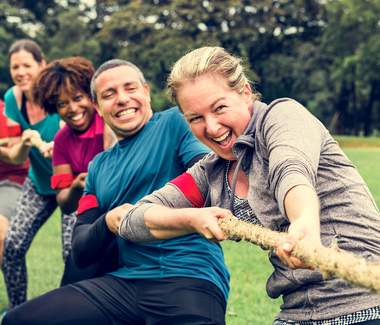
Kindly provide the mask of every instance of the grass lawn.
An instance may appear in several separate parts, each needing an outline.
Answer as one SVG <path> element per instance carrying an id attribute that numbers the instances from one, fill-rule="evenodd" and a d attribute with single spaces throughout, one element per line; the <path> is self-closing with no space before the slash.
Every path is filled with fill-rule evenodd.
<path id="1" fill-rule="evenodd" d="M 271 324 L 274 316 L 279 309 L 281 299 L 272 300 L 266 296 L 265 289 L 266 279 L 271 271 L 271 267 L 267 259 L 266 252 L 248 243 L 223 242 L 223 246 L 227 263 L 231 272 L 231 292 L 227 312 L 227 325 L 267 325 Z M 36 237 L 28 254 L 29 285 L 28 296 L 33 297 L 57 287 L 63 270 L 63 266 L 60 248 L 60 229 L 59 216 L 57 211 L 41 230 Z M 380 159 L 380 146 L 363 147 L 354 145 L 344 149 L 346 153 L 354 162 L 367 182 L 379 206 L 380 206 L 380 170 L 378 166 Z M 0 310 L 7 305 L 4 283 L 1 279 L 0 284 Z"/>

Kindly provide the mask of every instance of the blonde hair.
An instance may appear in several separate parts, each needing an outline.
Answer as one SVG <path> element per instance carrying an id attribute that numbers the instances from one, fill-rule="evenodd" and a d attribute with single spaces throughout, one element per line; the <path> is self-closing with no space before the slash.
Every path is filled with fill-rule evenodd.
<path id="1" fill-rule="evenodd" d="M 178 103 L 177 92 L 186 81 L 193 80 L 198 77 L 205 74 L 212 73 L 218 74 L 226 79 L 230 88 L 241 93 L 244 87 L 247 83 L 250 83 L 244 72 L 244 69 L 241 63 L 241 59 L 233 56 L 221 47 L 201 47 L 190 52 L 183 56 L 175 63 L 169 76 L 167 84 L 168 88 L 168 92 L 171 98 Z M 259 98 L 255 92 L 253 95 L 253 100 Z"/>

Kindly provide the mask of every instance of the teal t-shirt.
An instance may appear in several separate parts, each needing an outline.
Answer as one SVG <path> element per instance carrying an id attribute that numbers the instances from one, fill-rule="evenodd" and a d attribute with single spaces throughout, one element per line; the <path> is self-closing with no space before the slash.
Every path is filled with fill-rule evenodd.
<path id="1" fill-rule="evenodd" d="M 90 165 L 84 193 L 96 195 L 101 213 L 108 211 L 124 203 L 135 203 L 144 196 L 163 186 L 169 181 L 184 172 L 188 163 L 195 157 L 210 152 L 192 134 L 183 116 L 176 107 L 159 113 L 155 113 L 148 123 L 136 135 L 122 140 L 113 147 L 97 155 Z M 142 278 L 161 278 L 178 276 L 208 280 L 216 285 L 227 299 L 229 288 L 229 273 L 224 262 L 224 257 L 220 245 L 209 241 L 197 234 L 192 234 L 168 240 L 157 241 L 143 244 L 129 241 L 118 238 L 119 250 L 123 266 L 112 274 L 116 276 L 133 279 Z"/>
<path id="2" fill-rule="evenodd" d="M 30 129 L 38 131 L 44 141 L 48 142 L 52 141 L 60 126 L 59 127 L 60 118 L 58 114 L 49 114 L 42 120 L 35 124 L 29 124 L 23 117 L 19 108 L 12 88 L 6 92 L 4 97 L 5 105 L 5 115 L 20 125 L 23 130 Z M 30 178 L 34 185 L 37 193 L 41 195 L 55 195 L 55 191 L 50 186 L 50 179 L 52 175 L 52 171 L 51 160 L 44 158 L 36 148 L 32 148 L 29 154 L 30 164 L 30 168 L 27 176 Z"/>

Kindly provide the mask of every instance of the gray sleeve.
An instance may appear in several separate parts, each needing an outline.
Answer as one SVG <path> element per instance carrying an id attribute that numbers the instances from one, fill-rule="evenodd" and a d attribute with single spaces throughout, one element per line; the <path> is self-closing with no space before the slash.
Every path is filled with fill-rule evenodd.
<path id="1" fill-rule="evenodd" d="M 155 239 L 152 235 L 149 230 L 146 226 L 144 221 L 144 217 L 145 211 L 155 205 L 151 204 L 146 204 L 144 205 L 140 205 L 136 206 L 130 210 L 122 220 L 119 226 L 118 233 L 119 236 L 124 239 L 136 242 L 137 241 L 141 241 L 146 242 L 151 241 Z"/>
<path id="2" fill-rule="evenodd" d="M 298 185 L 306 185 L 315 188 L 321 148 L 323 139 L 324 129 L 321 123 L 298 102 L 292 100 L 280 103 L 271 108 L 264 121 L 261 129 L 263 142 L 266 148 L 269 162 L 269 175 L 268 180 L 269 186 L 278 203 L 281 212 L 285 217 L 284 199 L 287 192 L 292 188 Z"/>
<path id="3" fill-rule="evenodd" d="M 119 236 L 125 239 L 136 242 L 145 242 L 157 240 L 150 232 L 144 221 L 144 213 L 150 208 L 154 208 L 154 205 L 161 205 L 174 208 L 185 208 L 192 207 L 191 203 L 175 185 L 168 183 L 168 184 L 137 202 L 135 207 L 130 210 L 124 218 L 123 218 L 118 231 Z"/>

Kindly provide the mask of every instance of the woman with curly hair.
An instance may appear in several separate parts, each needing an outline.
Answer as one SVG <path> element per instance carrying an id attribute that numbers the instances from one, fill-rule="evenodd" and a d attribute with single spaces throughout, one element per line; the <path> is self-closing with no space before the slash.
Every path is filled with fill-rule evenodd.
<path id="1" fill-rule="evenodd" d="M 72 229 L 76 220 L 75 211 L 78 206 L 78 201 L 82 195 L 89 163 L 95 155 L 111 145 L 113 141 L 113 133 L 104 123 L 102 118 L 98 114 L 91 99 L 90 84 L 94 71 L 92 63 L 83 57 L 70 57 L 53 61 L 42 70 L 33 87 L 32 94 L 35 102 L 45 109 L 47 113 L 52 115 L 57 113 L 66 124 L 56 135 L 54 139 L 53 157 L 52 161 L 53 167 L 53 175 L 51 179 L 51 186 L 56 192 L 57 202 L 63 213 L 62 218 L 62 241 L 65 264 L 65 271 L 62 281 L 62 285 L 98 274 L 96 266 L 81 270 L 76 268 L 70 257 Z"/>

